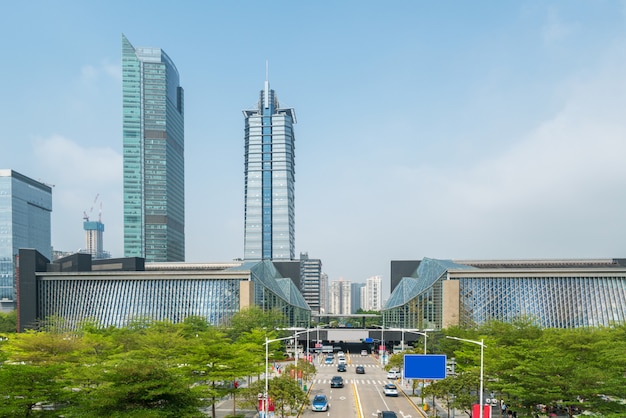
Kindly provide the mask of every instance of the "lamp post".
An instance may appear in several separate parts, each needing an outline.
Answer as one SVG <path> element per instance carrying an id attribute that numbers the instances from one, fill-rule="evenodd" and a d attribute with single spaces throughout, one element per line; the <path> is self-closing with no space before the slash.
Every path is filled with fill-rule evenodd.
<path id="1" fill-rule="evenodd" d="M 403 329 L 400 329 L 402 333 L 402 337 L 401 346 L 402 351 L 404 351 L 404 334 L 405 332 L 410 333 L 421 335 L 424 337 L 424 354 L 427 354 L 427 342 L 428 334 L 425 332 L 428 330 L 424 330 L 424 332 L 416 331 L 418 330 L 407 329 L 401 328 Z M 396 329 L 392 329 L 390 330 L 394 330 Z"/>
<path id="2" fill-rule="evenodd" d="M 268 387 L 268 380 L 269 358 L 269 343 L 291 339 L 294 339 L 294 345 L 298 346 L 297 345 L 297 340 L 294 338 L 298 335 L 309 331 L 307 330 L 296 333 L 292 336 L 274 339 L 269 339 L 266 335 L 264 344 L 265 346 L 265 391 L 264 412 L 265 418 L 267 418 L 268 412 L 268 402 L 269 398 Z M 297 367 L 295 371 L 296 373 L 295 377 L 297 380 Z M 297 346 L 295 350 L 297 354 Z"/>
<path id="3" fill-rule="evenodd" d="M 480 374 L 479 397 L 479 418 L 483 418 L 483 380 L 484 358 L 484 338 L 479 341 L 464 339 L 456 337 L 450 336 L 446 336 L 447 338 L 465 342 L 479 345 L 481 347 L 480 358 Z"/>

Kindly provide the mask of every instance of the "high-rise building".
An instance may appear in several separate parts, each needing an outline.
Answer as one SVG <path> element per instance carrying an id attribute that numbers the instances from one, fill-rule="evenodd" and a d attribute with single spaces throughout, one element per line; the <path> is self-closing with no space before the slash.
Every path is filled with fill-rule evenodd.
<path id="1" fill-rule="evenodd" d="M 103 248 L 103 240 L 104 224 L 100 221 L 92 221 L 86 220 L 83 222 L 83 226 L 85 233 L 85 248 L 84 252 L 91 254 L 93 258 L 97 259 L 106 258 Z"/>
<path id="2" fill-rule="evenodd" d="M 346 315 L 351 314 L 351 281 L 340 280 L 331 282 L 329 298 L 330 300 L 330 313 L 340 315 Z"/>
<path id="3" fill-rule="evenodd" d="M 51 228 L 52 190 L 50 186 L 34 180 L 10 169 L 1 169 L 0 174 L 0 310 L 9 311 L 15 309 L 15 262 L 20 248 L 30 248 L 35 249 L 50 260 L 51 256 Z"/>
<path id="4" fill-rule="evenodd" d="M 320 313 L 322 287 L 321 289 L 321 275 L 322 263 L 320 259 L 313 259 L 309 258 L 308 253 L 300 253 L 300 290 L 305 300 L 311 309 L 312 313 L 316 314 Z"/>
<path id="5" fill-rule="evenodd" d="M 357 310 L 363 308 L 362 299 L 362 292 L 365 286 L 363 283 L 351 283 L 351 313 L 356 313 Z"/>
<path id="6" fill-rule="evenodd" d="M 295 255 L 295 212 L 294 195 L 295 191 L 294 144 L 294 136 L 293 125 L 297 122 L 294 109 L 280 108 L 275 92 L 269 88 L 269 82 L 266 74 L 264 89 L 260 93 L 257 109 L 243 111 L 245 119 L 245 205 L 244 260 L 293 260 Z"/>
<path id="7" fill-rule="evenodd" d="M 382 276 L 373 276 L 368 278 L 366 282 L 366 304 L 363 309 L 367 310 L 380 311 L 382 307 Z"/>
<path id="8" fill-rule="evenodd" d="M 179 81 L 179 74 L 173 62 L 164 51 L 158 48 L 135 48 L 122 34 L 123 138 L 124 243 L 124 254 L 128 257 L 143 257 L 149 262 L 185 261 L 185 248 L 184 143 L 184 93 Z"/>
<path id="9" fill-rule="evenodd" d="M 329 313 L 329 299 L 328 295 L 329 291 L 328 286 L 328 275 L 322 272 L 320 276 L 320 314 Z"/>

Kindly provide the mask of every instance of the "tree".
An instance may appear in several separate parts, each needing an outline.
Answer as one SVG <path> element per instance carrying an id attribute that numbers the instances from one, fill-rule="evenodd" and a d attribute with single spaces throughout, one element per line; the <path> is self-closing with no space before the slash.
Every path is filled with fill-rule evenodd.
<path id="1" fill-rule="evenodd" d="M 16 311 L 15 310 L 6 313 L 4 312 L 0 312 L 0 333 L 15 333 L 17 325 L 17 318 Z"/>
<path id="2" fill-rule="evenodd" d="M 167 366 L 161 361 L 148 358 L 139 359 L 126 356 L 112 361 L 100 377 L 100 383 L 96 390 L 91 391 L 88 396 L 82 396 L 80 407 L 69 410 L 75 413 L 82 411 L 91 411 L 92 416 L 146 416 L 156 415 L 164 417 L 189 417 L 198 415 L 198 408 L 201 404 L 200 399 L 200 394 L 185 383 L 184 376 L 175 369 Z"/>
<path id="3" fill-rule="evenodd" d="M 64 399 L 63 382 L 58 378 L 64 368 L 58 364 L 40 365 L 13 363 L 4 363 L 0 369 L 0 391 L 3 395 L 0 399 L 0 416 L 13 417 L 23 416 L 27 417 L 33 415 L 33 408 L 38 404 L 59 406 Z"/>

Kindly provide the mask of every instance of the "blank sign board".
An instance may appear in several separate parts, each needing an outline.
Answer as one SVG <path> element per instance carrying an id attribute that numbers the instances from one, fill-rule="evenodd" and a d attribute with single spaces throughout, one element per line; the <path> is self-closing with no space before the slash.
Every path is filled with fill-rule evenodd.
<path id="1" fill-rule="evenodd" d="M 418 354 L 406 354 L 404 357 L 404 379 L 444 379 L 446 376 L 446 355 L 432 355 L 426 354 L 422 355 Z"/>

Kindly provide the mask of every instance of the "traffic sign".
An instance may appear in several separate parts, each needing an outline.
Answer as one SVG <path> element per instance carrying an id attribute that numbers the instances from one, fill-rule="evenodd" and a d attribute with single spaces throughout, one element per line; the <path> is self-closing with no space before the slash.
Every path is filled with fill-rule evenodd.
<path id="1" fill-rule="evenodd" d="M 446 355 L 420 354 L 406 354 L 404 357 L 404 379 L 444 379 L 446 376 Z"/>

